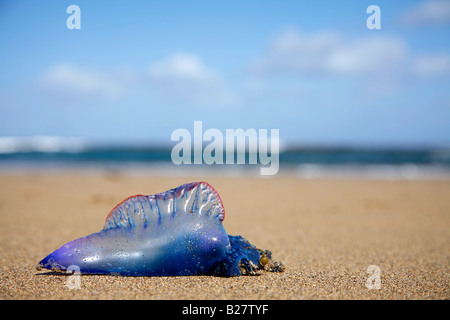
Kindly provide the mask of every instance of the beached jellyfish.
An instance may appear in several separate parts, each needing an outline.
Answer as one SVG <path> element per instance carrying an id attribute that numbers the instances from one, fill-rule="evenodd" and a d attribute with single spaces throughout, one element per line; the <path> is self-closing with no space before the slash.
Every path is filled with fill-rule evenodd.
<path id="1" fill-rule="evenodd" d="M 115 207 L 109 214 L 101 231 L 69 242 L 47 256 L 37 265 L 38 269 L 44 268 L 56 271 L 65 271 L 72 265 L 78 266 L 81 274 L 107 274 L 133 276 L 213 275 L 226 277 L 259 274 L 263 271 L 281 272 L 285 270 L 283 263 L 272 261 L 271 251 L 258 249 L 242 236 L 232 236 L 227 234 L 222 224 L 225 216 L 225 212 L 221 198 L 215 189 L 206 182 L 194 182 L 154 195 L 136 195 L 126 199 Z"/>

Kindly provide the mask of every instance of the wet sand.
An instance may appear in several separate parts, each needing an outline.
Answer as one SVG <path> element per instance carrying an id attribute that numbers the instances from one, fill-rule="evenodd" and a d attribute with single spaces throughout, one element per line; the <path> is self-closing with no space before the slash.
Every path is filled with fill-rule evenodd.
<path id="1" fill-rule="evenodd" d="M 112 174 L 11 174 L 1 173 L 0 179 L 0 299 L 444 299 L 450 299 L 450 181 L 385 181 L 354 179 L 305 180 L 287 176 L 278 176 L 274 178 L 244 177 L 160 177 Z M 220 194 L 225 206 L 226 214 L 224 225 L 229 234 L 243 236 L 258 247 L 271 250 L 275 259 L 283 262 L 287 268 L 284 273 L 265 273 L 261 276 L 226 278 L 204 276 L 192 277 L 129 277 L 84 275 L 80 277 L 80 288 L 70 290 L 67 286 L 70 276 L 35 270 L 36 264 L 48 254 L 67 242 L 100 230 L 109 211 L 118 203 L 130 195 L 158 193 L 188 182 L 202 180 L 209 182 Z M 367 273 L 368 266 L 379 271 L 379 290 L 376 286 L 376 273 Z"/>

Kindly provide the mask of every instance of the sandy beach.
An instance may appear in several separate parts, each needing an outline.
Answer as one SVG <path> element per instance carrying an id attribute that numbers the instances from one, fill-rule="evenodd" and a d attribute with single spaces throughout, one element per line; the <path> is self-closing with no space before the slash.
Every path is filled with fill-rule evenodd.
<path id="1" fill-rule="evenodd" d="M 0 181 L 0 299 L 445 299 L 450 299 L 450 181 L 409 181 L 405 180 L 393 181 L 353 179 L 320 179 L 310 180 L 280 175 L 274 178 L 246 177 L 160 177 L 112 174 L 37 173 L 17 174 L 1 173 Z M 287 268 L 284 273 L 265 273 L 260 276 L 228 278 L 203 276 L 195 277 L 128 277 L 83 275 L 80 279 L 80 289 L 71 290 L 66 286 L 69 276 L 34 269 L 36 264 L 48 254 L 67 242 L 100 230 L 109 211 L 129 195 L 158 193 L 188 182 L 202 180 L 209 182 L 220 194 L 225 206 L 226 214 L 224 225 L 229 234 L 243 236 L 258 247 L 271 250 L 275 259 L 283 262 Z M 370 266 L 380 273 L 379 289 L 373 287 L 374 282 L 365 283 L 374 274 L 366 272 Z"/>

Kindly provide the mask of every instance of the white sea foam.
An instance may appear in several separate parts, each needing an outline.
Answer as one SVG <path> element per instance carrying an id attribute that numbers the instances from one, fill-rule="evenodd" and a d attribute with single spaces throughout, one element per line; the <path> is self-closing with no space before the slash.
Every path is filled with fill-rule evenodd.
<path id="1" fill-rule="evenodd" d="M 22 152 L 80 152 L 85 149 L 85 145 L 82 139 L 78 138 L 73 138 L 54 136 L 43 136 L 21 137 L 15 137 L 5 136 L 0 138 L 0 154 L 4 154 Z"/>

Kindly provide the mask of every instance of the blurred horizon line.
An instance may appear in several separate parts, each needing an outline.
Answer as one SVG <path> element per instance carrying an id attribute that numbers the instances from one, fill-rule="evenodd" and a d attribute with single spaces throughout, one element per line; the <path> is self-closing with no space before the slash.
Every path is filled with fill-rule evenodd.
<path id="1" fill-rule="evenodd" d="M 134 142 L 130 144 L 123 141 L 117 142 L 87 143 L 85 139 L 55 136 L 8 137 L 0 136 L 0 173 L 35 173 L 39 172 L 125 174 L 149 176 L 164 176 L 213 175 L 237 177 L 242 176 L 259 176 L 259 169 L 266 166 L 258 164 L 249 164 L 250 154 L 246 149 L 244 164 L 231 164 L 221 163 L 205 164 L 184 163 L 180 165 L 174 164 L 171 157 L 172 148 L 177 142 L 171 141 L 171 144 Z M 279 174 L 308 179 L 333 178 L 353 178 L 395 180 L 421 180 L 426 179 L 445 180 L 450 179 L 450 144 L 435 146 L 376 145 L 346 144 L 341 145 L 309 144 L 285 144 L 277 157 L 279 161 Z M 191 161 L 196 151 L 191 147 Z M 239 153 L 235 150 L 233 158 L 237 159 Z M 224 151 L 223 161 L 226 155 Z"/>
<path id="2" fill-rule="evenodd" d="M 0 154 L 36 152 L 49 153 L 71 153 L 86 152 L 94 150 L 129 151 L 150 151 L 155 150 L 164 151 L 171 150 L 178 142 L 167 139 L 167 143 L 160 139 L 156 139 L 149 141 L 142 140 L 96 139 L 63 136 L 45 135 L 17 136 L 0 136 Z M 279 153 L 285 153 L 305 151 L 329 151 L 333 152 L 346 151 L 399 151 L 442 150 L 450 150 L 450 141 L 434 142 L 358 142 L 338 142 L 288 141 L 281 139 L 279 149 Z M 211 142 L 203 142 L 202 149 Z M 246 153 L 248 153 L 248 145 L 246 141 Z M 194 151 L 193 146 L 190 150 Z"/>

